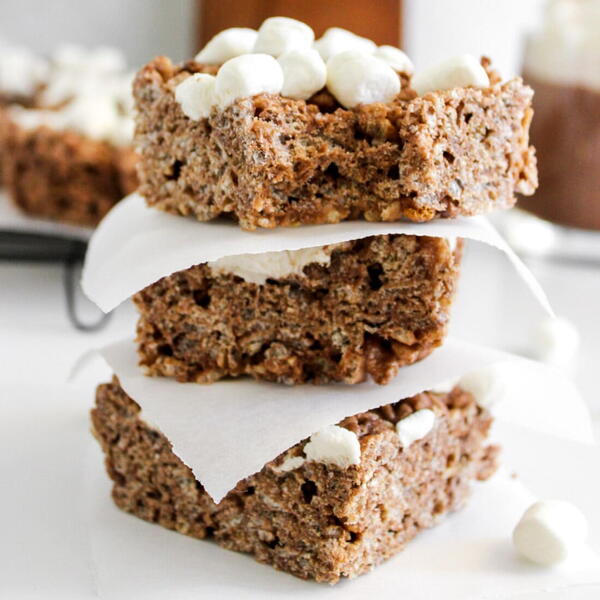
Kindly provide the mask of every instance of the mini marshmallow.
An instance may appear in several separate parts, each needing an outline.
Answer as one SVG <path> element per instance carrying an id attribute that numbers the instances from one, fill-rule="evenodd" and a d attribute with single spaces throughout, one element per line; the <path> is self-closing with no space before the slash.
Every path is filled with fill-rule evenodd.
<path id="1" fill-rule="evenodd" d="M 327 88 L 345 108 L 352 108 L 362 104 L 368 104 L 376 102 L 390 102 L 400 91 L 400 79 L 397 73 L 387 64 L 382 60 L 361 52 L 349 51 L 336 55 L 327 62 Z"/>
<path id="2" fill-rule="evenodd" d="M 305 445 L 304 450 L 307 460 L 328 464 L 333 464 L 345 469 L 351 465 L 360 464 L 361 454 L 360 444 L 358 438 L 355 433 L 337 425 L 332 425 L 321 430 L 312 435 L 308 443 Z"/>
<path id="3" fill-rule="evenodd" d="M 488 87 L 490 84 L 488 75 L 476 58 L 471 55 L 466 54 L 454 57 L 415 74 L 412 80 L 412 87 L 420 96 L 432 91 L 452 89 L 456 87 Z"/>
<path id="4" fill-rule="evenodd" d="M 501 401 L 506 395 L 507 391 L 507 387 L 505 383 L 505 376 L 500 365 L 490 365 L 479 370 L 468 373 L 459 380 L 458 384 L 463 390 L 472 394 L 477 404 L 482 407 L 489 408 Z"/>
<path id="5" fill-rule="evenodd" d="M 413 71 L 414 67 L 412 62 L 406 54 L 401 50 L 395 47 L 387 45 L 379 46 L 375 51 L 374 56 L 383 60 L 395 70 L 402 73 L 411 74 Z"/>
<path id="6" fill-rule="evenodd" d="M 535 358 L 550 365 L 557 367 L 571 367 L 577 355 L 580 344 L 580 336 L 578 331 L 574 325 L 568 320 L 564 318 L 547 317 L 537 324 L 532 334 L 532 352 Z"/>
<path id="7" fill-rule="evenodd" d="M 268 93 L 277 94 L 281 92 L 283 85 L 283 71 L 276 59 L 267 54 L 248 54 L 236 57 L 226 62 L 219 70 L 216 77 L 215 89 L 216 101 L 221 108 L 225 108 L 241 97 L 251 97 L 260 93 Z"/>
<path id="8" fill-rule="evenodd" d="M 200 73 L 195 73 L 184 80 L 175 87 L 175 98 L 181 107 L 184 114 L 192 120 L 199 120 L 203 118 L 208 118 L 215 103 L 215 92 L 216 78 L 212 75 Z"/>
<path id="9" fill-rule="evenodd" d="M 314 38 L 314 32 L 309 26 L 302 22 L 297 20 L 284 17 L 273 17 L 265 20 L 260 27 L 253 51 L 255 53 L 264 53 L 277 57 L 288 51 L 296 49 L 307 49 L 311 48 Z"/>
<path id="10" fill-rule="evenodd" d="M 304 463 L 306 459 L 301 456 L 294 456 L 285 458 L 283 462 L 279 465 L 272 468 L 277 472 L 288 472 L 296 469 L 301 467 Z"/>
<path id="11" fill-rule="evenodd" d="M 252 52 L 258 35 L 257 31 L 250 28 L 233 27 L 224 30 L 214 36 L 194 58 L 195 61 L 205 64 L 221 64 L 234 57 Z"/>
<path id="12" fill-rule="evenodd" d="M 538 501 L 527 509 L 513 531 L 513 543 L 519 554 L 540 565 L 549 566 L 558 564 L 582 548 L 586 540 L 588 528 L 586 519 L 582 512 L 574 505 L 566 501 L 554 500 Z"/>
<path id="13" fill-rule="evenodd" d="M 282 68 L 284 79 L 283 87 L 281 92 L 283 96 L 295 99 L 308 99 L 315 93 L 324 87 L 327 79 L 327 67 L 317 51 L 312 49 L 305 50 L 292 50 L 285 53 L 277 59 Z"/>
<path id="14" fill-rule="evenodd" d="M 314 42 L 313 46 L 319 53 L 325 62 L 334 56 L 343 52 L 351 50 L 359 51 L 367 54 L 371 54 L 375 52 L 377 48 L 376 44 L 372 41 L 366 38 L 362 37 L 342 28 L 333 27 L 326 30 L 323 36 Z"/>
<path id="15" fill-rule="evenodd" d="M 433 428 L 435 421 L 435 413 L 429 409 L 422 409 L 414 412 L 396 423 L 396 430 L 401 444 L 403 448 L 408 448 L 412 443 L 425 437 Z"/>

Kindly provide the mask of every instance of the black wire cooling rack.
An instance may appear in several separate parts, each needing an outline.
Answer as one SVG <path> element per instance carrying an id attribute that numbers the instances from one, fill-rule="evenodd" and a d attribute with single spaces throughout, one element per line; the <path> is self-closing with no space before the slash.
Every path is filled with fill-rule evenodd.
<path id="1" fill-rule="evenodd" d="M 111 314 L 102 314 L 96 321 L 86 322 L 78 315 L 76 297 L 80 293 L 79 276 L 87 246 L 86 242 L 54 235 L 8 231 L 0 231 L 0 260 L 18 262 L 58 263 L 64 265 L 63 276 L 63 283 L 67 316 L 72 326 L 78 330 L 87 332 L 96 331 L 104 327 Z"/>

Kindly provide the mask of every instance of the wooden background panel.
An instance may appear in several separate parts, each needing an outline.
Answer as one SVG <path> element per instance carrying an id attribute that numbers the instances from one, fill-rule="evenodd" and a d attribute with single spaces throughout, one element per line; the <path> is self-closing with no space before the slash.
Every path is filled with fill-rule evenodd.
<path id="1" fill-rule="evenodd" d="M 343 27 L 373 40 L 379 44 L 401 45 L 402 17 L 402 0 L 378 0 L 374 1 L 362 0 L 199 0 L 197 46 L 202 47 L 213 35 L 226 28 L 236 26 L 257 28 L 264 19 L 271 16 L 284 16 L 298 19 L 310 25 L 318 38 L 328 27 L 335 26 Z"/>

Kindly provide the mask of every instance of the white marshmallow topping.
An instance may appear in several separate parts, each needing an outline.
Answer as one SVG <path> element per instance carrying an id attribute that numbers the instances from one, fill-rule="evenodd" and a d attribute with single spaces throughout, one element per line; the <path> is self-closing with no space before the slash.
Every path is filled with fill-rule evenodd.
<path id="1" fill-rule="evenodd" d="M 258 34 L 256 30 L 248 28 L 233 27 L 224 30 L 215 35 L 194 58 L 195 61 L 205 64 L 222 64 L 230 59 L 240 55 L 251 53 L 256 42 Z"/>

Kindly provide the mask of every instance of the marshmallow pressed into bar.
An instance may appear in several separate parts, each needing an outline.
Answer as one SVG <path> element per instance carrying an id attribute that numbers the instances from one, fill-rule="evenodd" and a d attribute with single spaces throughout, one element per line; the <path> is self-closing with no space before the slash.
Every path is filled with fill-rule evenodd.
<path id="1" fill-rule="evenodd" d="M 331 253 L 337 245 L 330 245 L 327 250 L 323 247 L 306 248 L 292 251 L 285 251 L 227 256 L 207 263 L 214 274 L 232 274 L 242 278 L 247 282 L 263 284 L 269 279 L 279 279 L 292 275 L 303 275 L 303 268 L 313 262 L 325 266 L 330 265 Z"/>

